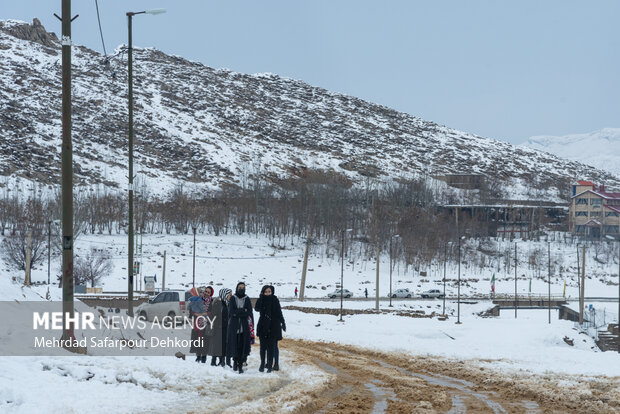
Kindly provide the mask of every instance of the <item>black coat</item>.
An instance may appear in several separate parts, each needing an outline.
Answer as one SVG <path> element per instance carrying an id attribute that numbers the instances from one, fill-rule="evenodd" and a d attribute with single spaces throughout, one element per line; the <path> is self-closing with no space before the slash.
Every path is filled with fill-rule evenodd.
<path id="1" fill-rule="evenodd" d="M 208 350 L 207 354 L 213 356 L 220 356 L 224 354 L 225 350 L 222 346 L 222 340 L 220 336 L 222 333 L 222 327 L 223 323 L 222 312 L 222 301 L 218 298 L 212 300 L 210 312 L 210 317 L 213 322 L 213 333 L 208 342 Z"/>
<path id="2" fill-rule="evenodd" d="M 256 331 L 259 338 L 263 339 L 272 338 L 276 340 L 282 340 L 282 325 L 285 323 L 279 300 L 276 295 L 268 295 L 270 296 L 261 295 L 257 301 L 255 307 L 256 311 L 261 312 Z"/>
<path id="3" fill-rule="evenodd" d="M 228 306 L 223 300 L 222 302 L 221 319 L 222 323 L 221 324 L 222 352 L 219 356 L 225 356 L 227 351 L 226 345 L 227 343 L 227 330 L 229 321 Z"/>
<path id="4" fill-rule="evenodd" d="M 248 317 L 253 318 L 253 313 L 251 301 L 247 295 L 244 298 L 244 304 L 243 308 L 238 308 L 237 305 L 235 295 L 233 295 L 230 300 L 228 311 L 228 320 L 226 352 L 226 356 L 233 357 L 244 357 L 249 355 L 251 347 L 251 340 Z M 242 341 L 242 347 L 238 350 L 237 343 L 237 332 L 240 326 L 243 326 Z"/>

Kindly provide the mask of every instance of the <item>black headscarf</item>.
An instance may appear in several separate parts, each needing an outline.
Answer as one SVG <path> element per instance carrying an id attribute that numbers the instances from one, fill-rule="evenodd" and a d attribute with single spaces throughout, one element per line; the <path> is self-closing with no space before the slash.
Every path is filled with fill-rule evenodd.
<path id="1" fill-rule="evenodd" d="M 261 315 L 268 316 L 270 320 L 273 312 L 273 306 L 275 301 L 273 293 L 273 286 L 269 285 L 264 285 L 261 290 L 260 296 L 261 302 Z M 265 295 L 264 293 L 267 288 L 272 289 L 272 295 Z"/>
<path id="2" fill-rule="evenodd" d="M 245 291 L 245 283 L 243 282 L 239 282 L 236 287 L 235 291 L 235 295 L 240 299 L 246 296 Z M 241 294 L 239 291 L 239 287 L 240 285 L 244 285 L 243 291 Z"/>

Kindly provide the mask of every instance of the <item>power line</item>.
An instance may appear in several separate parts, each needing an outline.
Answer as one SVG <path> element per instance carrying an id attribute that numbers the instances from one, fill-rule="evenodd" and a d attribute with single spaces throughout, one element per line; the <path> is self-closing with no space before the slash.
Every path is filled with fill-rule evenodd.
<path id="1" fill-rule="evenodd" d="M 101 25 L 99 9 L 98 4 L 98 0 L 95 0 L 96 9 L 97 15 L 98 23 L 100 34 L 101 39 L 104 53 L 106 63 L 108 60 L 107 53 L 106 49 Z"/>

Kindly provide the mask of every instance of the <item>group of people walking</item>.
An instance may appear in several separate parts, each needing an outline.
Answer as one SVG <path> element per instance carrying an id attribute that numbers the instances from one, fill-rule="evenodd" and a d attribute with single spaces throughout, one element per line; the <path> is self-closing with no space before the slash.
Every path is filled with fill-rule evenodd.
<path id="1" fill-rule="evenodd" d="M 211 365 L 230 366 L 237 372 L 242 373 L 255 338 L 255 331 L 260 340 L 260 363 L 259 372 L 279 370 L 279 360 L 278 341 L 282 339 L 282 331 L 287 331 L 279 300 L 275 294 L 275 288 L 271 285 L 262 286 L 260 297 L 256 300 L 255 310 L 260 313 L 258 324 L 254 325 L 254 315 L 252 303 L 245 291 L 245 283 L 241 282 L 237 284 L 234 294 L 229 288 L 220 289 L 218 298 L 213 298 L 214 289 L 210 286 L 194 291 L 195 295 L 189 299 L 189 312 L 193 320 L 190 352 L 196 354 L 196 362 L 206 363 L 207 356 L 211 356 Z"/>

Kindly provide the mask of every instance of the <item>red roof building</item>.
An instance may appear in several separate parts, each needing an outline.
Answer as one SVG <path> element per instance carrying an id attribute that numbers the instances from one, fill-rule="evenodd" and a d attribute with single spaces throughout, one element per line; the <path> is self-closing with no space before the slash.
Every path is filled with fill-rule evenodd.
<path id="1" fill-rule="evenodd" d="M 616 238 L 620 238 L 620 193 L 616 192 L 607 192 L 602 184 L 598 187 L 593 183 L 589 181 L 577 181 L 572 187 L 572 195 L 569 207 L 569 231 L 591 238 L 599 239 L 608 235 Z"/>

